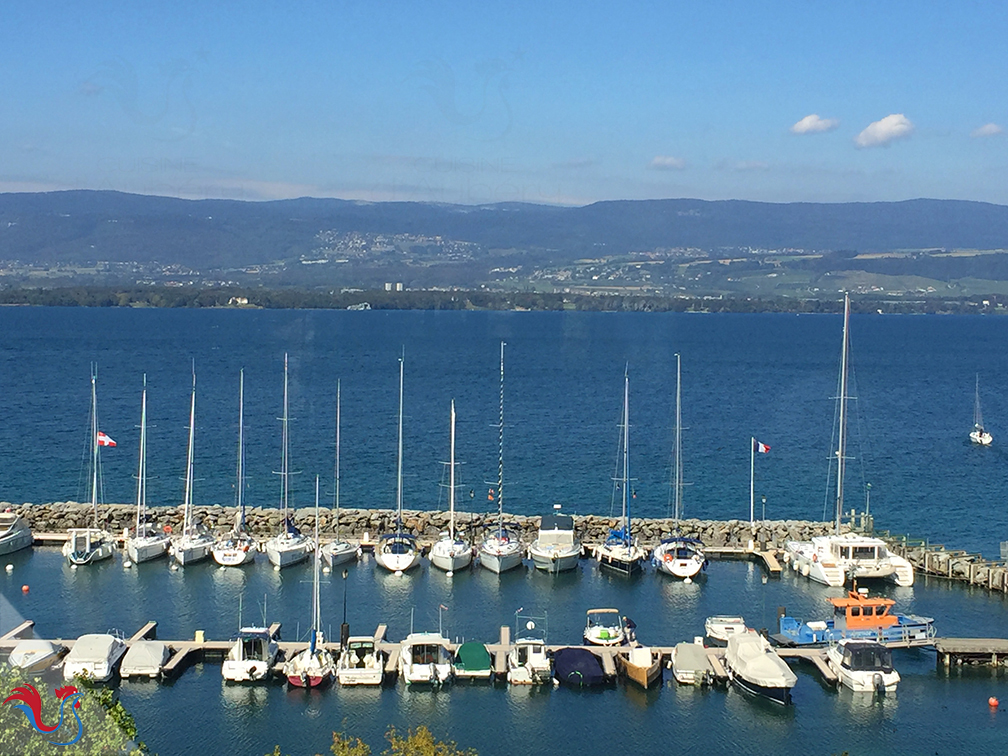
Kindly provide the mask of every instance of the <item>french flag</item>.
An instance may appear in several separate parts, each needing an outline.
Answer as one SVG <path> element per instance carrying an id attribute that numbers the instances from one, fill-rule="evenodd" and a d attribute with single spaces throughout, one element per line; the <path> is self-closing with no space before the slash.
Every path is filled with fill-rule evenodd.
<path id="1" fill-rule="evenodd" d="M 99 446 L 110 447 L 116 447 L 116 442 L 109 436 L 103 432 L 99 431 L 97 435 L 97 442 Z"/>
<path id="2" fill-rule="evenodd" d="M 756 452 L 761 453 L 768 453 L 771 449 L 770 445 L 765 444 L 754 439 L 754 448 Z"/>

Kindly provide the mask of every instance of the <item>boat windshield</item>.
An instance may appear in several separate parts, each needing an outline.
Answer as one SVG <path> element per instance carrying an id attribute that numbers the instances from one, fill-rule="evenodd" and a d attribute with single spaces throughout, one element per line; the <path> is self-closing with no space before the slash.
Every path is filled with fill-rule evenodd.
<path id="1" fill-rule="evenodd" d="M 842 666 L 854 671 L 882 672 L 888 673 L 893 670 L 891 650 L 875 643 L 870 645 L 848 645 L 844 651 Z"/>

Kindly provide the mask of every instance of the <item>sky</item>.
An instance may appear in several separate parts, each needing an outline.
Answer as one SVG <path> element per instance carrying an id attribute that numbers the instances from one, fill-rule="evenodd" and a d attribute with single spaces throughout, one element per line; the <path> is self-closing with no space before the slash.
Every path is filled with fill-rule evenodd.
<path id="1" fill-rule="evenodd" d="M 303 196 L 474 204 L 511 201 L 579 205 L 601 200 L 681 197 L 789 202 L 889 201 L 925 197 L 1008 203 L 1008 4 L 1001 2 L 720 2 L 716 0 L 644 3 L 546 2 L 291 2 L 59 3 L 43 1 L 5 6 L 0 38 L 0 192 L 91 188 L 193 198 L 275 199 Z"/>

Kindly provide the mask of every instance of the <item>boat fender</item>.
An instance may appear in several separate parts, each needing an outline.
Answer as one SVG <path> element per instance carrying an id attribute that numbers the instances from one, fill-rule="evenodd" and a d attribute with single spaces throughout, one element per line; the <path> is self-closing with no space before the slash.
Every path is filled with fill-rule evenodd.
<path id="1" fill-rule="evenodd" d="M 813 554 L 812 559 L 813 562 L 817 562 L 817 554 Z"/>

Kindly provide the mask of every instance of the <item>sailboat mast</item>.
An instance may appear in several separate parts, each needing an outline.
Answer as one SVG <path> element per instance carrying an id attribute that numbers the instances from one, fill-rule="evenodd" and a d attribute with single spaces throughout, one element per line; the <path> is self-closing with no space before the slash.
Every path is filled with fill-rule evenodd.
<path id="1" fill-rule="evenodd" d="M 625 369 L 624 392 L 623 423 L 623 479 L 622 483 L 623 493 L 623 535 L 625 543 L 629 543 L 631 538 L 628 488 L 629 484 L 628 457 L 628 369 Z"/>
<path id="2" fill-rule="evenodd" d="M 240 530 L 244 523 L 244 500 L 243 496 L 244 482 L 244 446 L 243 433 L 244 429 L 243 416 L 243 394 L 244 370 L 240 369 L 239 399 L 239 426 L 237 460 L 236 477 L 236 522 L 235 527 L 236 531 Z"/>
<path id="3" fill-rule="evenodd" d="M 674 472 L 675 498 L 674 514 L 676 522 L 680 520 L 682 513 L 682 488 L 683 484 L 682 475 L 681 432 L 681 359 L 679 353 L 675 355 L 677 363 L 676 404 L 675 429 L 675 468 Z"/>
<path id="4" fill-rule="evenodd" d="M 983 425 L 981 409 L 979 397 L 979 376 L 977 372 L 976 378 L 975 397 L 974 430 L 983 431 Z"/>
<path id="5" fill-rule="evenodd" d="M 184 508 L 184 524 L 183 531 L 184 535 L 190 535 L 192 518 L 191 509 L 193 478 L 194 448 L 194 428 L 195 406 L 196 375 L 193 367 L 192 380 L 192 389 L 188 445 Z"/>
<path id="6" fill-rule="evenodd" d="M 92 452 L 92 478 L 91 493 L 94 519 L 96 529 L 99 525 L 97 506 L 99 474 L 98 476 L 99 456 L 98 427 L 96 405 L 96 368 L 92 366 L 91 386 L 92 388 L 92 408 L 91 412 L 92 418 L 91 428 Z"/>
<path id="7" fill-rule="evenodd" d="M 499 434 L 499 459 L 497 489 L 498 511 L 498 535 L 503 536 L 503 446 L 504 424 L 504 354 L 505 342 L 501 340 L 500 373 L 500 383 L 499 424 L 498 428 Z"/>
<path id="8" fill-rule="evenodd" d="M 449 493 L 450 517 L 449 526 L 449 537 L 453 542 L 455 538 L 455 429 L 456 417 L 454 399 L 452 399 L 450 416 L 451 420 L 450 427 L 450 452 Z"/>
<path id="9" fill-rule="evenodd" d="M 282 430 L 282 463 L 281 467 L 282 485 L 282 507 L 284 532 L 286 532 L 287 526 L 289 485 L 288 454 L 288 356 L 285 352 L 284 363 L 284 388 Z"/>
<path id="10" fill-rule="evenodd" d="M 835 531 L 839 536 L 843 509 L 843 492 L 845 465 L 847 413 L 849 330 L 850 301 L 849 294 L 845 292 L 844 309 L 843 342 L 842 348 L 839 403 L 840 401 L 837 456 L 838 457 Z"/>
<path id="11" fill-rule="evenodd" d="M 312 634 L 310 644 L 310 653 L 315 654 L 317 638 L 321 626 L 320 609 L 319 573 L 320 567 L 319 550 L 319 477 L 316 474 L 315 499 L 315 545 L 313 581 Z"/>
<path id="12" fill-rule="evenodd" d="M 397 531 L 401 531 L 402 519 L 402 508 L 403 494 L 402 490 L 403 482 L 403 384 L 404 362 L 404 351 L 399 360 L 400 369 L 399 392 L 398 435 L 397 458 Z"/>
<path id="13" fill-rule="evenodd" d="M 142 519 L 146 504 L 146 378 L 145 373 L 143 379 L 142 405 L 140 433 L 138 474 L 137 479 L 137 502 L 136 535 L 140 537 Z"/>
<path id="14" fill-rule="evenodd" d="M 335 529 L 337 543 L 339 540 L 339 508 L 340 468 L 340 448 L 341 414 L 341 383 L 338 378 L 337 383 L 336 430 L 335 464 L 334 473 L 334 506 L 336 514 L 336 522 Z"/>

